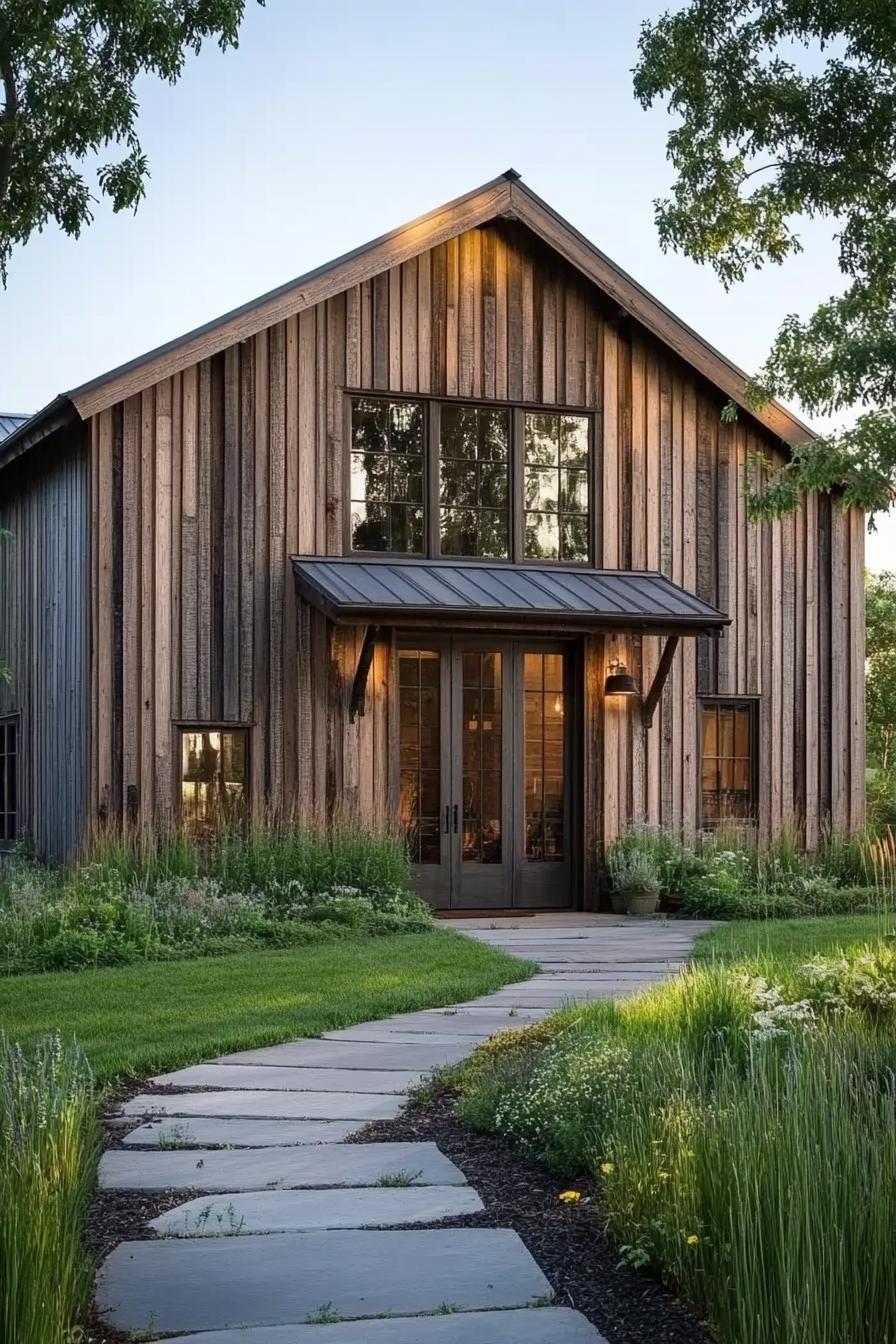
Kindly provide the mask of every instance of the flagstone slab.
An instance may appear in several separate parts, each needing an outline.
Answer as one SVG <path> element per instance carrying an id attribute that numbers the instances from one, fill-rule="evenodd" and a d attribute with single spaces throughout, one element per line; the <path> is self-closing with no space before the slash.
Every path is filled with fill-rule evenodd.
<path id="1" fill-rule="evenodd" d="M 119 1112 L 126 1116 L 197 1116 L 236 1118 L 252 1117 L 286 1119 L 365 1120 L 393 1119 L 401 1110 L 404 1103 L 400 1096 L 363 1093 L 318 1092 L 291 1092 L 259 1089 L 250 1091 L 237 1090 L 176 1093 L 140 1094 L 122 1105 Z"/>
<path id="2" fill-rule="evenodd" d="M 311 1067 L 287 1067 L 258 1064 L 232 1064 L 204 1063 L 157 1076 L 151 1080 L 156 1086 L 207 1087 L 226 1089 L 262 1089 L 267 1090 L 390 1093 L 401 1093 L 419 1084 L 422 1078 L 420 1070 L 326 1069 Z"/>
<path id="3" fill-rule="evenodd" d="M 165 1333 L 311 1322 L 323 1308 L 345 1319 L 434 1312 L 445 1307 L 473 1311 L 526 1306 L 553 1297 L 551 1286 L 516 1233 L 506 1229 L 459 1229 L 288 1233 L 238 1237 L 147 1240 L 121 1243 L 107 1258 L 97 1278 L 97 1307 L 107 1323 L 123 1331 Z"/>
<path id="4" fill-rule="evenodd" d="M 201 1196 L 166 1212 L 148 1225 L 162 1235 L 183 1237 L 245 1235 L 266 1232 L 311 1231 L 348 1228 L 387 1227 L 418 1223 L 433 1223 L 448 1218 L 483 1212 L 484 1206 L 475 1191 L 467 1186 L 410 1186 L 394 1188 L 260 1191 L 228 1194 L 216 1199 Z"/>
<path id="5" fill-rule="evenodd" d="M 463 1055 L 463 1048 L 450 1043 L 418 1044 L 357 1045 L 348 1041 L 340 1043 L 331 1040 L 307 1039 L 274 1046 L 225 1055 L 213 1062 L 219 1065 L 225 1064 L 246 1065 L 277 1065 L 291 1067 L 314 1067 L 329 1072 L 340 1069 L 350 1070 L 425 1071 L 455 1062 Z"/>
<path id="6" fill-rule="evenodd" d="M 313 1121 L 265 1119 L 218 1119 L 207 1117 L 183 1117 L 156 1120 L 140 1126 L 123 1137 L 124 1145 L 172 1149 L 218 1147 L 249 1148 L 340 1143 L 359 1128 L 359 1120 L 329 1121 Z"/>
<path id="7" fill-rule="evenodd" d="M 532 1309 L 461 1313 L 337 1323 L 329 1325 L 294 1325 L 254 1328 L 235 1331 L 213 1331 L 167 1339 L 164 1344 L 606 1344 L 605 1338 L 579 1313 L 567 1308 L 544 1307 L 537 1310 Z"/>
<path id="8" fill-rule="evenodd" d="M 465 1185 L 465 1175 L 432 1143 L 374 1143 L 353 1145 L 333 1144 L 310 1147 L 191 1151 L 185 1150 L 156 1151 L 111 1149 L 102 1154 L 99 1169 L 100 1189 L 164 1190 L 173 1189 L 199 1189 L 216 1192 L 337 1186 L 373 1186 L 384 1176 L 406 1175 L 417 1185 Z"/>
<path id="9" fill-rule="evenodd" d="M 478 1008 L 473 1011 L 459 1010 L 451 1014 L 437 1013 L 421 1013 L 409 1015 L 401 1019 L 385 1019 L 383 1025 L 388 1028 L 394 1025 L 403 1032 L 435 1035 L 444 1034 L 462 1036 L 488 1036 L 499 1030 L 509 1022 L 539 1021 L 549 1014 L 547 1009 L 529 1008 L 515 1012 L 510 1008 L 503 1006 L 499 1008 Z"/>
<path id="10" fill-rule="evenodd" d="M 399 1044 L 418 1045 L 422 1043 L 429 1049 L 436 1044 L 448 1043 L 461 1049 L 461 1058 L 472 1049 L 478 1039 L 485 1039 L 494 1032 L 489 1029 L 483 1029 L 479 1032 L 462 1035 L 443 1032 L 428 1037 L 425 1033 L 407 1031 L 398 1023 L 387 1027 L 382 1022 L 326 1032 L 323 1037 L 328 1041 L 363 1042 L 374 1044 Z"/>

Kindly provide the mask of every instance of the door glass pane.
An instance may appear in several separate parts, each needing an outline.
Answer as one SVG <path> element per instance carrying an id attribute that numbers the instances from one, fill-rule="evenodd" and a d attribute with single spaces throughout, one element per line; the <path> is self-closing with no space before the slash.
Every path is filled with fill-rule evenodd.
<path id="1" fill-rule="evenodd" d="M 525 855 L 528 862 L 561 862 L 565 856 L 565 720 L 567 701 L 563 681 L 563 656 L 559 654 L 525 653 L 524 658 L 524 753 L 523 776 L 525 811 Z"/>
<path id="2" fill-rule="evenodd" d="M 447 404 L 440 407 L 439 486 L 440 545 L 442 554 L 502 558 L 509 557 L 509 412 Z"/>
<path id="3" fill-rule="evenodd" d="M 462 862 L 496 864 L 502 862 L 502 747 L 503 735 L 502 712 L 502 655 L 494 652 L 465 652 L 462 657 L 461 754 L 462 784 Z"/>
<path id="4" fill-rule="evenodd" d="M 440 653 L 432 650 L 399 650 L 400 815 L 412 863 L 439 865 L 441 861 L 441 791 Z"/>

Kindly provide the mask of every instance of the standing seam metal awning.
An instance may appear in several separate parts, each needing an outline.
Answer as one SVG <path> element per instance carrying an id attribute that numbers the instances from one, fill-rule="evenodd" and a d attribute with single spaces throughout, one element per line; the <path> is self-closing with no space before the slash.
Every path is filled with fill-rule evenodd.
<path id="1" fill-rule="evenodd" d="M 495 622 L 543 630 L 564 626 L 715 636 L 730 622 L 729 616 L 659 573 L 550 566 L 497 564 L 483 561 L 302 557 L 293 556 L 292 562 L 298 593 L 337 623 L 419 624 L 424 620 L 458 626 Z"/>

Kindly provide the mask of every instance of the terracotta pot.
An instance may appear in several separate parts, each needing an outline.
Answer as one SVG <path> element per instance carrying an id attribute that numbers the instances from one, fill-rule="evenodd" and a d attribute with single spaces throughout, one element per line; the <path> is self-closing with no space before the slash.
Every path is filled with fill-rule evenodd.
<path id="1" fill-rule="evenodd" d="M 651 888 L 644 889 L 630 889 L 623 893 L 626 899 L 626 914 L 630 916 L 647 916 L 655 914 L 659 905 L 659 891 Z"/>
<path id="2" fill-rule="evenodd" d="M 628 893 L 613 890 L 610 894 L 611 909 L 614 914 L 623 915 L 627 914 L 628 898 Z"/>

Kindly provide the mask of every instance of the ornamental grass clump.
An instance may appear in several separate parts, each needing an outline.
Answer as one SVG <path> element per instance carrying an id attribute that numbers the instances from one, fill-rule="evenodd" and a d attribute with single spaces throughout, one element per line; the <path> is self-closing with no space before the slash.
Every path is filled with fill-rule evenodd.
<path id="1" fill-rule="evenodd" d="M 887 942 L 785 966 L 698 967 L 632 999 L 565 1010 L 544 1043 L 531 1042 L 513 1069 L 500 1055 L 487 1067 L 475 1057 L 461 1076 L 463 1113 L 515 1139 L 567 1179 L 591 1171 L 609 1232 L 624 1261 L 657 1274 L 708 1318 L 722 1344 L 876 1344 L 896 1340 L 896 1293 L 893 1289 L 892 1236 L 896 1214 L 896 955 Z M 477 1105 L 477 1089 L 487 1088 L 487 1106 Z"/>
<path id="2" fill-rule="evenodd" d="M 91 1290 L 91 1269 L 83 1245 L 83 1229 L 99 1154 L 99 1127 L 92 1080 L 85 1058 L 75 1046 L 62 1047 L 58 1037 L 48 1037 L 27 1053 L 0 1035 L 0 1340 L 24 1344 L 74 1344 L 80 1337 L 77 1324 L 87 1307 Z"/>

